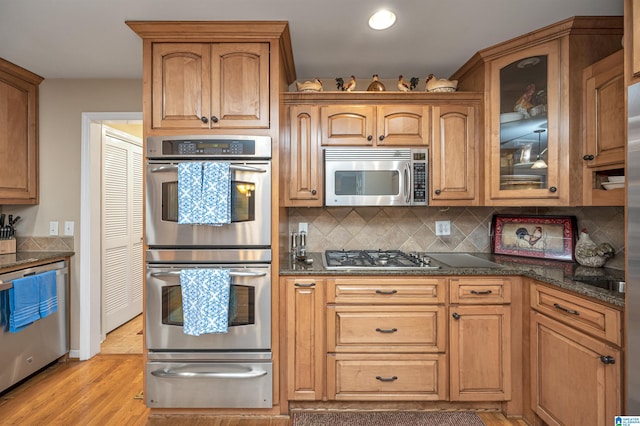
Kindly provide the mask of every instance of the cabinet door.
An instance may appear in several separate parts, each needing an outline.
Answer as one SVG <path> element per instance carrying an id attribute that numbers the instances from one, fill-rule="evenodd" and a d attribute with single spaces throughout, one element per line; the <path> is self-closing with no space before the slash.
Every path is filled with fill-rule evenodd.
<path id="1" fill-rule="evenodd" d="M 321 145 L 359 145 L 364 146 L 369 145 L 373 145 L 375 126 L 375 116 L 376 110 L 375 106 L 339 105 L 321 106 Z"/>
<path id="2" fill-rule="evenodd" d="M 205 129 L 209 128 L 211 88 L 211 59 L 210 44 L 194 43 L 154 43 L 152 49 L 152 128 L 188 128 Z"/>
<path id="3" fill-rule="evenodd" d="M 283 284 L 286 288 L 287 360 L 288 400 L 322 400 L 324 392 L 325 363 L 324 334 L 324 280 L 311 278 L 286 278 Z"/>
<path id="4" fill-rule="evenodd" d="M 559 41 L 551 41 L 495 60 L 490 65 L 490 99 L 488 113 L 490 129 L 487 154 L 489 167 L 487 192 L 489 205 L 511 205 L 515 202 L 519 205 L 566 205 L 569 200 L 569 180 L 568 135 L 560 137 L 560 106 Z M 559 144 L 564 143 L 564 150 Z"/>
<path id="5" fill-rule="evenodd" d="M 211 86 L 212 90 L 210 123 L 212 128 L 222 127 L 243 128 L 269 128 L 269 43 L 220 43 L 212 45 Z"/>
<path id="6" fill-rule="evenodd" d="M 377 125 L 376 139 L 375 143 L 379 146 L 425 146 L 429 144 L 429 127 L 430 121 L 429 117 L 430 107 L 424 106 L 398 105 L 387 105 L 377 107 L 377 117 L 376 121 Z"/>
<path id="7" fill-rule="evenodd" d="M 510 309 L 509 305 L 491 306 L 450 306 L 450 395 L 452 401 L 504 401 L 511 399 L 510 324 Z"/>
<path id="8" fill-rule="evenodd" d="M 571 425 L 592 426 L 610 424 L 616 415 L 621 414 L 621 362 L 619 350 L 538 313 L 533 311 L 531 325 L 531 338 L 532 406 L 537 415 L 549 425 Z"/>
<path id="9" fill-rule="evenodd" d="M 453 200 L 465 200 L 465 204 L 473 205 L 477 204 L 477 171 L 476 107 L 468 105 L 445 105 L 433 107 L 433 140 L 431 150 L 431 205 L 448 204 Z"/>
<path id="10" fill-rule="evenodd" d="M 286 188 L 286 197 L 284 201 L 284 206 L 295 206 L 322 207 L 323 186 L 322 161 L 319 143 L 319 107 L 307 105 L 290 106 L 289 113 L 289 125 L 290 129 L 288 173 L 284 176 Z"/>
<path id="11" fill-rule="evenodd" d="M 38 204 L 38 179 L 37 100 L 37 85 L 28 82 L 0 69 L 0 204 Z M 4 67 L 4 62 L 0 66 Z"/>

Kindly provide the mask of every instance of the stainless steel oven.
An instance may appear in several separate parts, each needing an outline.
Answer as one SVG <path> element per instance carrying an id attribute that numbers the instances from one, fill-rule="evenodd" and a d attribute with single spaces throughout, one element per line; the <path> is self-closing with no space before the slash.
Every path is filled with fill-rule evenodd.
<path id="1" fill-rule="evenodd" d="M 271 301 L 271 249 L 172 249 L 147 251 L 145 322 L 147 353 L 145 398 L 148 406 L 154 408 L 270 408 L 272 404 Z M 180 271 L 195 268 L 222 268 L 230 270 L 230 291 L 234 302 L 228 318 L 228 332 L 197 335 L 185 335 L 183 328 L 183 310 L 180 280 Z"/>
<path id="2" fill-rule="evenodd" d="M 271 138 L 262 136 L 155 136 L 147 138 L 146 149 L 147 156 L 146 169 L 146 211 L 145 228 L 146 244 L 153 248 L 172 247 L 225 247 L 270 246 L 271 172 Z M 195 161 L 230 162 L 231 180 L 231 223 L 219 226 L 178 223 L 178 164 Z"/>

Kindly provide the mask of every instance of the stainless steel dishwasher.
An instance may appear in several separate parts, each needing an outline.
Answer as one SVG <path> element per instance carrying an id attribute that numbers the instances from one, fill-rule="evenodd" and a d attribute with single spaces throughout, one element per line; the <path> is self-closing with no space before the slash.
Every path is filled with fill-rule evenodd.
<path id="1" fill-rule="evenodd" d="M 0 393 L 6 389 L 56 360 L 67 353 L 69 349 L 68 322 L 68 268 L 67 261 L 59 261 L 52 263 L 23 269 L 0 275 L 0 349 Z M 10 333 L 8 324 L 9 290 L 13 285 L 13 280 L 52 270 L 56 270 L 56 287 L 58 303 L 57 311 L 46 317 L 38 320 L 16 333 Z"/>

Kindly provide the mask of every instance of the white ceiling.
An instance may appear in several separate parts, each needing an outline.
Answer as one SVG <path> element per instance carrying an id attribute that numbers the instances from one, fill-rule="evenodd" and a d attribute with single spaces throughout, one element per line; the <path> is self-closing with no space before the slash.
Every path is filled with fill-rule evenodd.
<path id="1" fill-rule="evenodd" d="M 398 74 L 423 78 L 430 73 L 447 78 L 478 50 L 576 15 L 623 15 L 623 0 L 315 0 L 0 0 L 0 57 L 30 70 L 46 78 L 141 78 L 141 39 L 125 24 L 125 20 L 285 20 L 289 21 L 298 80 L 316 77 L 338 77 L 379 75 L 383 78 L 396 78 Z M 367 26 L 369 14 L 382 7 L 388 7 L 398 15 L 396 25 L 385 31 L 372 31 Z"/>

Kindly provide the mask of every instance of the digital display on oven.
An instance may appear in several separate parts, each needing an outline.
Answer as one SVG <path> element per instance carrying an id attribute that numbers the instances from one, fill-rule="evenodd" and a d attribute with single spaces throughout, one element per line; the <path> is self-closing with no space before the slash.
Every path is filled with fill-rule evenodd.
<path id="1" fill-rule="evenodd" d="M 163 140 L 162 149 L 162 154 L 170 156 L 174 155 L 181 156 L 250 156 L 255 154 L 255 140 L 217 140 L 213 139 L 195 140 L 190 139 L 188 140 Z"/>

